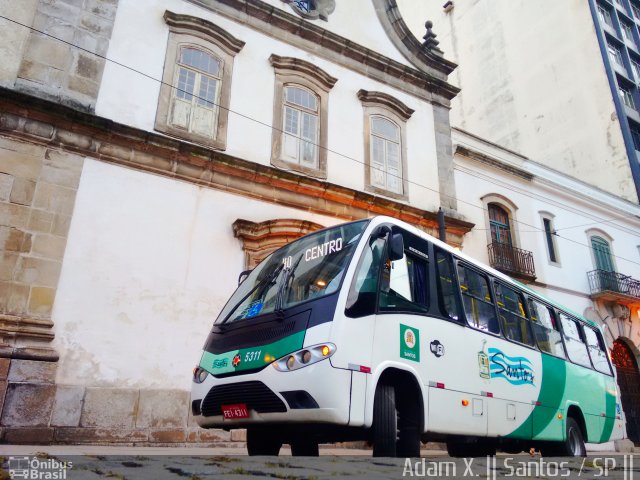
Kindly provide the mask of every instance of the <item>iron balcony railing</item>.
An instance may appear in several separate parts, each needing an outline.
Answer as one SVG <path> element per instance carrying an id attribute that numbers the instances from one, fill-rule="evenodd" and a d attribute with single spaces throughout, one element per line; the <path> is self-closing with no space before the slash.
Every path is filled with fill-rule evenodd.
<path id="1" fill-rule="evenodd" d="M 635 279 L 630 276 L 621 274 L 617 272 L 601 270 L 594 270 L 587 273 L 588 277 L 590 290 L 591 294 L 597 294 L 603 292 L 612 292 L 630 296 L 636 298 L 640 298 L 640 281 Z"/>
<path id="2" fill-rule="evenodd" d="M 488 245 L 489 260 L 492 267 L 510 275 L 527 279 L 535 279 L 536 275 L 532 252 L 517 248 L 507 244 L 499 243 L 494 242 Z"/>

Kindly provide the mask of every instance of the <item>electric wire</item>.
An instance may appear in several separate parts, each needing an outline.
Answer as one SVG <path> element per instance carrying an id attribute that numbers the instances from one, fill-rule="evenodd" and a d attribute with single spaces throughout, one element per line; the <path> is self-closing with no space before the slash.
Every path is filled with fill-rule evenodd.
<path id="1" fill-rule="evenodd" d="M 211 101 L 194 93 L 186 91 L 172 84 L 125 64 L 55 36 L 0 14 L 0 18 L 48 37 L 95 56 L 105 61 L 135 73 L 160 84 L 190 95 L 197 99 L 213 105 L 228 112 L 250 121 L 281 133 L 286 133 L 283 129 L 245 114 Z M 430 191 L 439 195 L 487 212 L 489 210 L 481 205 L 467 201 L 453 195 L 448 194 L 427 186 L 410 180 L 399 175 L 390 174 L 382 168 L 378 168 L 350 156 L 313 142 L 306 142 L 335 155 L 370 168 L 377 169 L 406 183 Z M 555 236 L 584 247 L 591 250 L 591 246 L 561 235 L 555 231 Z M 542 228 L 520 221 L 516 222 L 534 229 L 533 231 L 521 233 L 547 233 Z M 630 263 L 640 266 L 638 262 L 611 253 L 612 256 Z M 488 182 L 515 191 L 506 185 L 484 178 Z M 540 200 L 541 202 L 556 206 L 549 202 Z M 476 230 L 488 230 L 477 228 Z M 616 220 L 612 219 L 607 222 Z M 604 221 L 595 224 L 606 222 Z"/>

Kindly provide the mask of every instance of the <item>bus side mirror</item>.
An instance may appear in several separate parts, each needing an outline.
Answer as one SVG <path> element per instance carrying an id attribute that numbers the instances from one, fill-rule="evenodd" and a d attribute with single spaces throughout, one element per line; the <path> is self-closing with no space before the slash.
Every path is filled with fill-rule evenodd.
<path id="1" fill-rule="evenodd" d="M 389 251 L 389 260 L 394 261 L 401 260 L 404 256 L 404 245 L 403 238 L 402 234 L 398 233 L 394 234 L 390 237 L 388 253 Z"/>
<path id="2" fill-rule="evenodd" d="M 252 269 L 250 269 L 241 272 L 238 278 L 238 286 L 247 278 L 252 271 Z"/>

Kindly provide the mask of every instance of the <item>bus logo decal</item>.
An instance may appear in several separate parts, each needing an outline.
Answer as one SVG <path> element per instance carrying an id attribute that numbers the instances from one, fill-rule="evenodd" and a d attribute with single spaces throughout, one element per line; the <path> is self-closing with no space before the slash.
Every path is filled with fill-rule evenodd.
<path id="1" fill-rule="evenodd" d="M 489 359 L 487 355 L 484 351 L 478 351 L 478 358 L 479 374 L 481 378 L 490 379 L 491 375 L 489 363 Z"/>
<path id="2" fill-rule="evenodd" d="M 241 358 L 239 354 L 236 354 L 233 358 L 232 363 L 233 367 L 237 367 L 241 362 Z"/>
<path id="3" fill-rule="evenodd" d="M 402 358 L 418 362 L 420 361 L 419 334 L 420 332 L 400 323 L 400 354 Z"/>
<path id="4" fill-rule="evenodd" d="M 226 358 L 222 359 L 218 359 L 214 360 L 212 366 L 215 369 L 228 367 L 228 359 Z"/>
<path id="5" fill-rule="evenodd" d="M 500 350 L 496 348 L 489 348 L 489 354 L 491 378 L 503 378 L 513 385 L 534 385 L 535 376 L 531 361 L 524 357 L 510 357 Z"/>
<path id="6" fill-rule="evenodd" d="M 438 340 L 435 340 L 430 343 L 430 350 L 437 358 L 441 357 L 444 355 L 445 351 L 444 345 Z"/>

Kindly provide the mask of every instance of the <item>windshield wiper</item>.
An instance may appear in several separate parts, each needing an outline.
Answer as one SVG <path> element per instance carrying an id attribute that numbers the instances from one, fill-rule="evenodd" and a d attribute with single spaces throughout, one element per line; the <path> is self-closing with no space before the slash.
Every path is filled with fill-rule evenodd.
<path id="1" fill-rule="evenodd" d="M 245 295 L 235 304 L 228 314 L 222 321 L 218 323 L 218 327 L 224 325 L 241 304 L 259 288 L 264 286 L 264 288 L 260 293 L 260 297 L 264 293 L 264 289 L 265 289 L 272 285 L 280 272 L 284 267 L 284 263 L 281 263 L 274 271 L 259 282 Z"/>
<path id="2" fill-rule="evenodd" d="M 299 264 L 304 254 L 300 254 L 300 255 L 294 264 L 289 268 L 285 269 L 285 272 L 277 293 L 276 300 L 274 308 L 274 313 L 281 317 L 285 316 L 283 307 L 285 292 L 289 287 L 289 281 L 295 277 L 295 271 Z"/>

